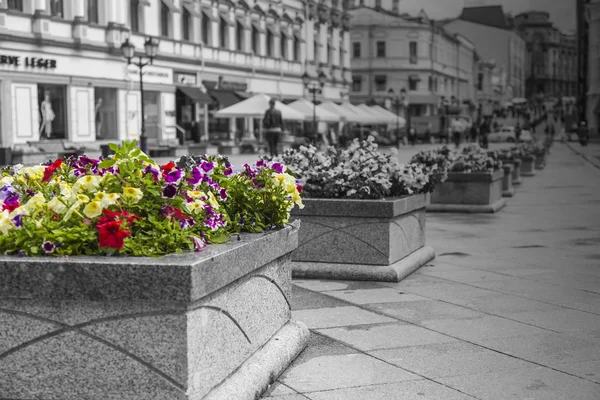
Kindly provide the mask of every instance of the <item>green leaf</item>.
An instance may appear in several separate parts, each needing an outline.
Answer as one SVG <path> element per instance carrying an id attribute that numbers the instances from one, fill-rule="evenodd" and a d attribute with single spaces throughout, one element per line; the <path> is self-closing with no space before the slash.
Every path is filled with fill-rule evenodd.
<path id="1" fill-rule="evenodd" d="M 118 145 L 114 143 L 108 143 L 109 147 L 112 151 L 117 152 L 119 149 Z"/>
<path id="2" fill-rule="evenodd" d="M 108 160 L 104 160 L 97 166 L 102 169 L 107 169 L 113 166 L 116 162 L 116 160 L 114 159 L 106 159 Z"/>

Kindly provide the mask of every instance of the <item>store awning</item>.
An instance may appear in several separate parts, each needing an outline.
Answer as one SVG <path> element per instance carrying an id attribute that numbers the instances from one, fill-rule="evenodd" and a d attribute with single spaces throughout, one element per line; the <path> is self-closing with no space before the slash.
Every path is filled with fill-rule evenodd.
<path id="1" fill-rule="evenodd" d="M 380 118 L 360 108 L 353 105 L 348 102 L 344 102 L 341 106 L 356 115 L 358 123 L 366 125 L 374 125 L 383 124 Z"/>
<path id="2" fill-rule="evenodd" d="M 162 3 L 173 13 L 178 13 L 179 11 L 179 9 L 175 5 L 173 2 L 173 0 L 162 0 Z"/>
<path id="3" fill-rule="evenodd" d="M 179 86 L 176 88 L 189 98 L 196 103 L 206 104 L 212 103 L 213 100 L 211 96 L 203 92 L 199 88 L 190 86 Z"/>
<path id="4" fill-rule="evenodd" d="M 340 116 L 342 120 L 351 123 L 360 122 L 359 116 L 355 114 L 343 107 L 331 101 L 326 101 L 318 105 L 321 107 L 335 114 Z"/>
<path id="5" fill-rule="evenodd" d="M 250 93 L 238 91 L 234 91 L 235 94 L 243 100 L 250 98 L 252 95 Z"/>
<path id="6" fill-rule="evenodd" d="M 210 96 L 214 98 L 218 102 L 220 106 L 224 108 L 229 107 L 240 102 L 242 99 L 236 95 L 234 91 L 215 89 L 209 90 Z"/>

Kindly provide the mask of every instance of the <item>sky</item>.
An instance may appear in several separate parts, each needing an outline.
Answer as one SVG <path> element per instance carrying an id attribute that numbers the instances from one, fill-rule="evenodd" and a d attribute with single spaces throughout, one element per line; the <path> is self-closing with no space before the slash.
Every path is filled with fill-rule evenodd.
<path id="1" fill-rule="evenodd" d="M 413 14 L 417 13 L 420 9 L 424 9 L 430 18 L 435 19 L 449 18 L 458 16 L 464 6 L 497 5 L 503 5 L 505 12 L 510 12 L 514 15 L 525 11 L 536 10 L 546 11 L 550 13 L 550 17 L 557 27 L 563 31 L 576 30 L 576 0 L 400 0 L 400 12 L 406 12 Z"/>

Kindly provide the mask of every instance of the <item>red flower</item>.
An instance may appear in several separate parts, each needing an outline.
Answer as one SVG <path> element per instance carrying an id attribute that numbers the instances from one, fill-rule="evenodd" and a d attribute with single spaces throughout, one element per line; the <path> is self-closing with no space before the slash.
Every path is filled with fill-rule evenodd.
<path id="1" fill-rule="evenodd" d="M 2 211 L 9 210 L 7 211 L 12 212 L 19 207 L 20 207 L 20 205 L 17 201 L 16 203 L 7 203 L 3 204 Z"/>
<path id="2" fill-rule="evenodd" d="M 191 218 L 188 216 L 184 215 L 182 211 L 179 209 L 175 207 L 170 206 L 166 205 L 168 206 L 163 206 L 163 210 L 162 213 L 165 218 L 171 217 L 175 217 L 175 219 L 180 221 L 183 220 L 188 220 Z"/>
<path id="3" fill-rule="evenodd" d="M 47 166 L 44 172 L 44 176 L 42 180 L 42 182 L 49 182 L 52 176 L 56 169 L 58 169 L 62 164 L 62 159 L 58 159 L 49 166 Z"/>
<path id="4" fill-rule="evenodd" d="M 171 171 L 172 169 L 176 167 L 176 165 L 172 162 L 170 162 L 160 167 L 163 172 L 164 170 L 164 173 L 167 173 Z"/>
<path id="5" fill-rule="evenodd" d="M 124 238 L 129 237 L 132 233 L 121 229 L 122 221 L 112 221 L 101 224 L 98 224 L 97 226 L 99 237 L 99 247 L 108 247 L 118 249 L 122 248 L 124 244 Z"/>
<path id="6" fill-rule="evenodd" d="M 99 219 L 98 224 L 104 224 L 108 222 L 123 220 L 123 219 L 127 220 L 129 224 L 133 224 L 134 221 L 140 219 L 140 217 L 133 214 L 122 211 L 115 212 L 108 210 L 104 210 L 103 213 L 104 215 Z"/>

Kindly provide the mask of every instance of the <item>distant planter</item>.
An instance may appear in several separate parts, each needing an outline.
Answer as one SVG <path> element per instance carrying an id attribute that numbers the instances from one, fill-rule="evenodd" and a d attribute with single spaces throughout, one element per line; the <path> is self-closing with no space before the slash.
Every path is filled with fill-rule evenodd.
<path id="1" fill-rule="evenodd" d="M 515 185 L 519 185 L 522 183 L 521 170 L 521 166 L 522 162 L 521 159 L 515 159 L 507 163 L 513 166 L 512 177 L 512 184 Z"/>
<path id="2" fill-rule="evenodd" d="M 502 199 L 502 182 L 504 175 L 503 169 L 488 173 L 449 173 L 446 181 L 438 185 L 431 194 L 431 204 L 427 206 L 427 211 L 437 212 L 491 213 L 495 213 L 506 205 L 506 199 Z"/>
<path id="3" fill-rule="evenodd" d="M 292 255 L 294 277 L 307 278 L 353 280 L 369 280 L 398 282 L 434 258 L 435 254 L 433 249 L 425 245 L 425 214 L 426 194 L 419 194 L 410 196 L 380 200 L 314 199 L 303 198 L 304 210 L 295 209 L 291 215 L 302 222 L 299 239 L 299 247 Z"/>
<path id="4" fill-rule="evenodd" d="M 512 182 L 513 172 L 514 166 L 510 164 L 504 164 L 502 168 L 503 168 L 504 174 L 502 182 L 502 197 L 513 197 L 515 193 L 515 189 Z"/>
<path id="5" fill-rule="evenodd" d="M 34 165 L 38 165 L 42 163 L 48 162 L 50 160 L 54 160 L 58 157 L 58 153 L 54 152 L 30 152 L 32 153 L 24 152 L 13 152 L 11 159 L 12 164 Z"/>
<path id="6" fill-rule="evenodd" d="M 533 155 L 526 155 L 522 157 L 521 172 L 521 176 L 526 177 L 530 177 L 535 176 L 535 165 L 537 157 Z"/>
<path id="7" fill-rule="evenodd" d="M 253 399 L 265 390 L 272 379 L 280 374 L 306 345 L 309 333 L 305 325 L 291 321 L 289 300 L 291 293 L 290 253 L 297 247 L 299 225 L 295 223 L 282 229 L 264 234 L 242 234 L 241 240 L 206 247 L 203 253 L 171 255 L 158 258 L 108 257 L 34 258 L 0 257 L 0 319 L 2 323 L 2 357 L 0 361 L 0 375 L 3 383 L 0 397 L 15 399 L 49 398 L 86 399 Z"/>
<path id="8" fill-rule="evenodd" d="M 541 157 L 539 154 L 536 158 L 535 163 L 535 169 L 537 169 L 541 170 L 545 168 L 546 163 L 547 153 L 544 153 Z"/>

